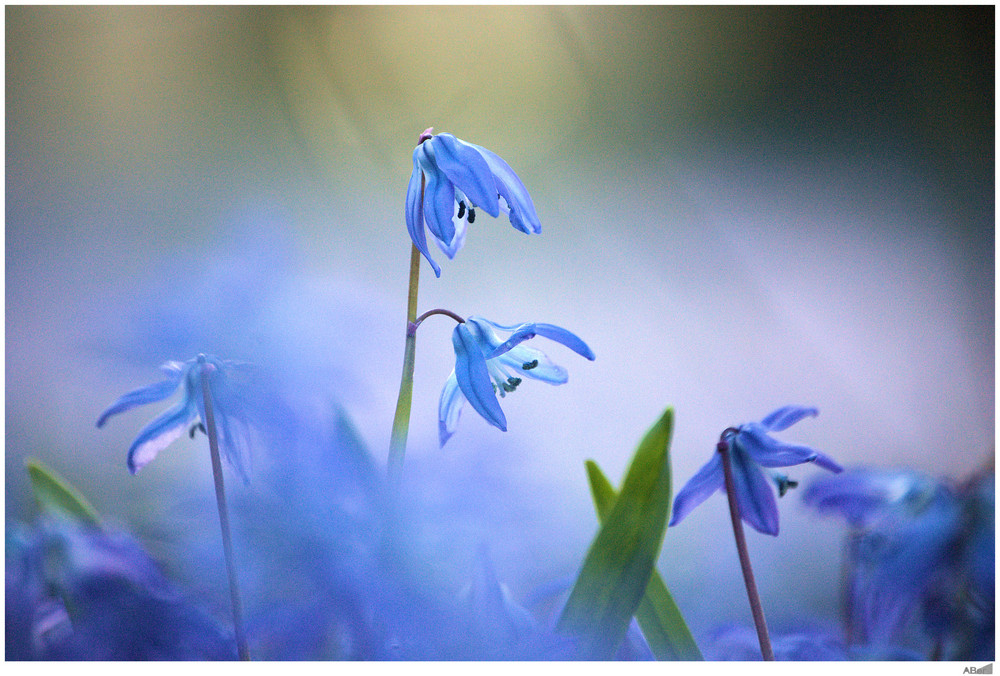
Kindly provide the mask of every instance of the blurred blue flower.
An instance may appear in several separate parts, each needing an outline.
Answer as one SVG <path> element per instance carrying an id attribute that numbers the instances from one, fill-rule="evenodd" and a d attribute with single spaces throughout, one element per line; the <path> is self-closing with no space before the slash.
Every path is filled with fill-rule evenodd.
<path id="1" fill-rule="evenodd" d="M 719 444 L 729 445 L 737 501 L 742 519 L 759 532 L 777 536 L 779 528 L 779 516 L 776 501 L 762 468 L 786 467 L 811 462 L 833 472 L 840 472 L 842 468 L 829 457 L 808 447 L 788 444 L 772 438 L 767 432 L 782 431 L 805 417 L 818 415 L 818 409 L 795 406 L 786 406 L 771 413 L 760 422 L 749 423 L 723 431 Z M 716 452 L 710 461 L 695 474 L 676 496 L 670 526 L 676 526 L 697 506 L 715 492 L 724 489 L 724 473 L 721 453 Z M 780 485 L 789 486 L 787 478 L 780 474 L 775 480 Z"/>
<path id="2" fill-rule="evenodd" d="M 475 221 L 477 207 L 495 218 L 502 211 L 506 212 L 512 225 L 526 234 L 540 233 L 541 226 L 527 189 L 507 163 L 494 153 L 480 146 L 465 142 L 448 133 L 433 135 L 427 129 L 413 153 L 413 169 L 406 194 L 406 218 L 408 231 L 414 244 L 432 266 L 436 275 L 440 277 L 440 268 L 430 256 L 424 230 L 425 223 L 440 248 L 449 258 L 453 258 L 464 242 L 467 225 Z"/>
<path id="3" fill-rule="evenodd" d="M 103 412 L 96 423 L 99 428 L 112 416 L 142 405 L 164 400 L 180 388 L 183 393 L 181 400 L 152 421 L 141 430 L 129 449 L 127 460 L 129 470 L 135 474 L 161 451 L 187 431 L 193 435 L 198 423 L 202 425 L 205 418 L 205 404 L 201 380 L 203 370 L 208 374 L 220 447 L 229 464 L 247 481 L 249 466 L 248 420 L 240 398 L 240 389 L 230 382 L 232 372 L 247 364 L 200 356 L 185 362 L 168 361 L 160 367 L 168 379 L 124 394 Z"/>
<path id="4" fill-rule="evenodd" d="M 815 480 L 803 494 L 803 500 L 820 511 L 842 515 L 852 527 L 848 541 L 849 572 L 844 594 L 848 626 L 853 641 L 877 648 L 906 642 L 920 646 L 926 655 L 946 659 L 993 659 L 994 595 L 994 481 L 991 475 L 980 476 L 963 486 L 952 486 L 915 472 L 855 468 L 839 476 Z M 910 621 L 919 616 L 920 623 Z"/>
<path id="5" fill-rule="evenodd" d="M 185 599 L 138 543 L 125 532 L 82 525 L 62 519 L 44 519 L 35 528 L 8 529 L 6 556 L 6 599 L 8 627 L 6 642 L 8 659 L 77 660 L 179 660 L 236 659 L 233 639 L 214 619 Z"/>
<path id="6" fill-rule="evenodd" d="M 467 399 L 479 414 L 491 424 L 506 432 L 506 419 L 496 397 L 497 391 L 502 397 L 517 388 L 525 377 L 557 385 L 567 382 L 568 374 L 564 368 L 555 364 L 541 351 L 519 344 L 536 336 L 541 336 L 562 344 L 589 360 L 595 360 L 593 352 L 579 337 L 564 329 L 550 324 L 532 323 L 510 326 L 502 326 L 479 317 L 471 317 L 455 327 L 452 340 L 456 355 L 456 367 L 445 383 L 439 402 L 439 434 L 441 447 L 445 444 L 456 428 L 463 404 Z M 494 329 L 512 333 L 504 342 L 495 334 Z"/>

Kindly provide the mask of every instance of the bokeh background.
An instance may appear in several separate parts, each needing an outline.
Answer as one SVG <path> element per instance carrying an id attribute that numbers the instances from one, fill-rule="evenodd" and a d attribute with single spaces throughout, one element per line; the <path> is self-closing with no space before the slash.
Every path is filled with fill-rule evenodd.
<path id="1" fill-rule="evenodd" d="M 135 478 L 125 469 L 125 450 L 153 407 L 95 429 L 96 416 L 120 393 L 155 380 L 157 364 L 203 352 L 263 363 L 286 378 L 296 410 L 308 417 L 343 408 L 379 463 L 384 463 L 401 365 L 409 250 L 402 209 L 416 136 L 428 125 L 485 146 L 507 159 L 530 190 L 543 225 L 541 236 L 525 237 L 502 219 L 477 219 L 462 250 L 437 279 L 423 266 L 419 309 L 442 307 L 507 323 L 545 320 L 579 333 L 598 354 L 593 364 L 554 344 L 546 353 L 571 372 L 562 388 L 530 382 L 502 401 L 510 427 L 504 435 L 468 411 L 444 450 L 437 445 L 437 397 L 453 363 L 449 321 L 428 321 L 419 334 L 405 494 L 424 519 L 427 550 L 458 587 L 483 542 L 515 599 L 523 601 L 541 584 L 574 576 L 596 528 L 582 462 L 593 457 L 616 482 L 642 434 L 668 404 L 676 408 L 673 465 L 675 491 L 708 459 L 720 431 L 791 403 L 817 406 L 822 413 L 782 434 L 852 466 L 905 467 L 959 479 L 992 459 L 994 450 L 994 8 L 398 7 L 345 7 L 6 7 L 6 402 L 5 506 L 7 520 L 29 520 L 33 511 L 23 458 L 37 456 L 75 483 L 104 515 L 145 535 L 157 554 L 175 556 L 163 543 L 182 520 L 172 496 L 194 487 L 210 496 L 211 477 L 203 440 L 177 442 Z M 781 536 L 748 535 L 769 617 L 777 628 L 836 618 L 842 527 L 807 512 L 794 493 L 782 499 Z M 725 506 L 717 496 L 667 533 L 659 568 L 698 637 L 724 621 L 749 622 Z M 790 474 L 804 481 L 822 470 L 802 466 Z"/>

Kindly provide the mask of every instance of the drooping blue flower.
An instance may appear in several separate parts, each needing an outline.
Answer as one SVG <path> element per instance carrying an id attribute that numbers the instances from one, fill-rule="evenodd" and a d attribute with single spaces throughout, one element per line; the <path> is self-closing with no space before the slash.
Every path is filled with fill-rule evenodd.
<path id="1" fill-rule="evenodd" d="M 805 446 L 788 444 L 773 438 L 767 433 L 781 431 L 805 417 L 818 415 L 818 409 L 796 406 L 786 406 L 773 412 L 759 422 L 749 423 L 724 431 L 719 442 L 728 444 L 732 465 L 736 496 L 742 519 L 758 532 L 777 536 L 779 528 L 779 515 L 773 492 L 762 468 L 786 467 L 811 462 L 833 472 L 839 472 L 843 469 L 826 455 Z M 677 494 L 673 507 L 670 527 L 678 524 L 697 506 L 715 492 L 724 489 L 724 473 L 721 453 L 716 452 L 710 461 L 699 470 Z M 777 483 L 788 485 L 787 477 L 781 475 L 774 478 Z"/>
<path id="2" fill-rule="evenodd" d="M 246 482 L 248 478 L 249 462 L 249 426 L 238 388 L 232 386 L 229 374 L 247 364 L 201 355 L 185 362 L 168 361 L 159 368 L 167 376 L 166 380 L 124 394 L 102 413 L 96 424 L 100 429 L 110 417 L 141 405 L 162 401 L 181 388 L 182 398 L 142 429 L 129 448 L 127 462 L 130 472 L 134 474 L 156 457 L 158 453 L 189 430 L 193 434 L 199 423 L 205 424 L 205 403 L 201 380 L 203 370 L 208 376 L 220 448 L 229 463 Z"/>
<path id="3" fill-rule="evenodd" d="M 814 481 L 803 494 L 803 501 L 820 511 L 843 516 L 851 527 L 847 550 L 849 568 L 844 592 L 846 613 L 853 640 L 877 649 L 903 641 L 922 646 L 925 654 L 953 660 L 992 659 L 994 630 L 994 482 L 991 471 L 959 487 L 916 472 L 858 468 Z M 918 615 L 920 623 L 909 621 Z"/>
<path id="4" fill-rule="evenodd" d="M 440 278 L 440 268 L 430 256 L 424 229 L 425 225 L 440 248 L 449 258 L 453 258 L 464 242 L 467 225 L 474 222 L 478 208 L 495 218 L 503 211 L 507 214 L 513 227 L 527 234 L 540 233 L 541 226 L 529 193 L 511 167 L 499 156 L 483 147 L 463 141 L 450 134 L 431 135 L 428 128 L 413 153 L 413 169 L 406 194 L 406 218 L 408 231 L 414 244 L 431 265 L 436 275 Z"/>
<path id="5" fill-rule="evenodd" d="M 456 326 L 452 339 L 456 355 L 456 366 L 443 387 L 439 405 L 439 429 L 440 445 L 444 445 L 456 428 L 463 404 L 467 399 L 484 420 L 506 432 L 506 419 L 497 399 L 497 392 L 502 397 L 516 389 L 526 377 L 556 385 L 566 383 L 569 375 L 564 368 L 554 363 L 541 351 L 519 344 L 538 335 L 562 344 L 589 360 L 595 360 L 593 352 L 578 336 L 560 327 L 542 323 L 528 323 L 505 327 L 479 317 L 471 317 Z M 512 333 L 506 340 L 501 340 L 493 329 Z"/>

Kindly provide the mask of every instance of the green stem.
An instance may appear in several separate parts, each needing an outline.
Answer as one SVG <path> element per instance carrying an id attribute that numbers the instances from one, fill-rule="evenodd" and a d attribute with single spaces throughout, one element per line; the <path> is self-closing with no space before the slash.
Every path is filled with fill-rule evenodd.
<path id="1" fill-rule="evenodd" d="M 395 414 L 392 427 L 387 467 L 391 487 L 394 493 L 401 479 L 402 465 L 405 453 L 412 400 L 413 379 L 415 356 L 417 295 L 419 283 L 420 253 L 415 245 L 411 245 L 411 251 L 407 316 L 407 325 L 402 376 Z"/>
<path id="2" fill-rule="evenodd" d="M 768 629 L 751 565 L 739 508 L 736 498 L 735 486 L 728 441 L 720 441 L 717 447 L 722 456 L 725 484 L 736 545 L 750 605 L 761 649 L 763 660 L 770 661 L 775 660 L 769 636 Z"/>
<path id="3" fill-rule="evenodd" d="M 234 621 L 234 631 L 240 660 L 249 661 L 250 657 L 242 617 L 242 607 L 233 553 L 225 491 L 212 398 L 210 391 L 208 373 L 203 355 L 198 355 L 201 366 L 201 382 L 205 412 L 205 425 L 209 443 L 225 559 L 230 589 Z"/>

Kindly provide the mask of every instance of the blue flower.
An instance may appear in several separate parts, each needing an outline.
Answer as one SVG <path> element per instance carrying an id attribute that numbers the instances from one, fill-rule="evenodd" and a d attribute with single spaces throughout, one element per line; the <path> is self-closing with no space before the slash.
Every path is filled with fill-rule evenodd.
<path id="1" fill-rule="evenodd" d="M 439 405 L 439 434 L 442 447 L 454 432 L 464 403 L 467 399 L 479 414 L 491 424 L 506 432 L 506 419 L 496 397 L 498 392 L 502 397 L 516 389 L 525 377 L 557 385 L 567 382 L 568 374 L 564 368 L 553 363 L 543 352 L 519 344 L 536 336 L 541 336 L 562 344 L 589 360 L 595 360 L 593 352 L 579 337 L 564 329 L 550 324 L 530 323 L 512 326 L 503 326 L 478 317 L 472 317 L 456 326 L 452 339 L 456 355 L 456 366 L 443 387 Z M 493 329 L 512 333 L 506 341 L 501 340 Z"/>
<path id="2" fill-rule="evenodd" d="M 467 225 L 475 221 L 477 207 L 496 219 L 503 210 L 515 228 L 527 234 L 540 233 L 541 225 L 526 188 L 508 164 L 494 153 L 480 146 L 465 142 L 448 133 L 433 135 L 427 129 L 413 153 L 413 169 L 406 195 L 406 218 L 408 231 L 414 244 L 432 266 L 436 275 L 440 278 L 440 268 L 430 256 L 424 230 L 425 225 L 441 249 L 449 258 L 453 258 L 464 242 Z"/>
<path id="3" fill-rule="evenodd" d="M 127 461 L 130 472 L 134 474 L 156 457 L 159 452 L 189 430 L 192 434 L 205 419 L 205 404 L 201 380 L 203 370 L 208 373 L 220 448 L 227 460 L 246 482 L 248 476 L 249 462 L 248 425 L 238 391 L 230 382 L 229 373 L 245 364 L 201 355 L 185 362 L 168 361 L 160 367 L 167 380 L 132 391 L 123 395 L 102 413 L 97 422 L 99 429 L 112 416 L 142 405 L 162 401 L 181 388 L 183 395 L 180 401 L 168 409 L 142 429 L 129 448 Z"/>
<path id="4" fill-rule="evenodd" d="M 803 501 L 820 512 L 840 514 L 853 528 L 871 527 L 879 524 L 886 525 L 922 511 L 942 488 L 939 482 L 932 477 L 914 472 L 871 469 L 852 469 L 836 476 L 816 478 L 807 488 L 802 496 Z"/>
<path id="5" fill-rule="evenodd" d="M 827 456 L 807 447 L 788 444 L 772 438 L 767 432 L 782 431 L 805 417 L 818 415 L 818 409 L 795 406 L 787 406 L 773 412 L 758 423 L 750 423 L 725 430 L 719 443 L 727 443 L 730 450 L 737 501 L 742 519 L 757 531 L 772 535 L 778 535 L 779 521 L 777 505 L 771 488 L 762 468 L 786 467 L 811 462 L 833 472 L 839 472 L 843 469 Z M 680 523 L 689 512 L 718 490 L 724 490 L 724 477 L 721 453 L 716 452 L 710 461 L 695 474 L 676 496 L 670 527 Z M 790 485 L 784 476 L 773 477 L 778 484 Z"/>
<path id="6" fill-rule="evenodd" d="M 905 638 L 920 626 L 928 654 L 947 647 L 946 660 L 992 659 L 994 630 L 994 481 L 991 468 L 959 487 L 916 472 L 858 468 L 812 482 L 802 499 L 820 512 L 841 514 L 851 526 L 847 547 L 849 567 L 844 604 L 854 638 L 877 648 Z M 909 621 L 918 613 L 923 623 Z"/>
<path id="7" fill-rule="evenodd" d="M 223 628 L 164 575 L 159 566 L 131 535 L 122 531 L 93 527 L 63 519 L 45 519 L 30 529 L 26 527 L 7 539 L 6 556 L 7 584 L 7 658 L 51 660 L 235 660 L 232 638 Z"/>

